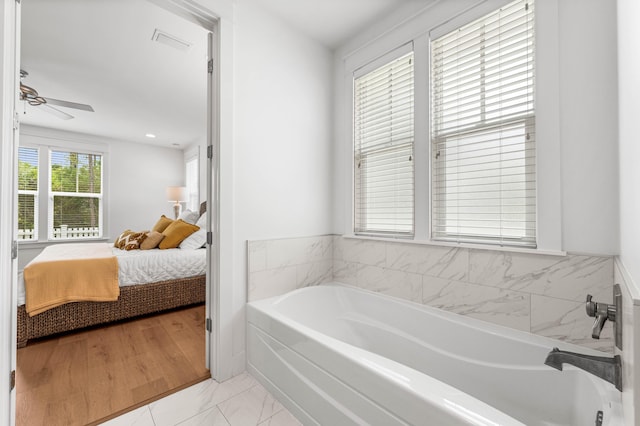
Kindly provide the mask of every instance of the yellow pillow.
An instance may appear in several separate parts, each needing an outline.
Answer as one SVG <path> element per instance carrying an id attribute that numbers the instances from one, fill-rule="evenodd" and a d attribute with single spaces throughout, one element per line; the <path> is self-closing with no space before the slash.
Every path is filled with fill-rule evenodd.
<path id="1" fill-rule="evenodd" d="M 166 217 L 165 215 L 162 215 L 160 219 L 158 220 L 154 226 L 151 231 L 154 231 L 162 233 L 170 224 L 174 222 L 174 220 Z"/>
<path id="2" fill-rule="evenodd" d="M 177 248 L 181 242 L 190 235 L 200 229 L 198 226 L 186 222 L 180 219 L 179 219 L 172 222 L 162 233 L 165 237 L 159 244 L 159 249 Z"/>
<path id="3" fill-rule="evenodd" d="M 150 231 L 152 232 L 147 233 L 147 237 L 140 245 L 140 249 L 143 250 L 155 249 L 165 236 L 163 234 L 155 231 Z"/>

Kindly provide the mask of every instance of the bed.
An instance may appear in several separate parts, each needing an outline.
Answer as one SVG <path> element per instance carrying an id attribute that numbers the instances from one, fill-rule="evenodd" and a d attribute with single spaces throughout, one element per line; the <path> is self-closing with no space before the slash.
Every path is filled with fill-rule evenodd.
<path id="1" fill-rule="evenodd" d="M 101 302 L 85 301 L 67 303 L 51 308 L 32 316 L 28 315 L 25 303 L 24 281 L 21 273 L 19 277 L 17 326 L 17 344 L 19 348 L 24 347 L 30 339 L 38 338 L 97 325 L 204 302 L 206 293 L 206 249 L 184 250 L 179 248 L 163 250 L 135 250 L 127 251 L 112 247 L 110 243 L 100 243 L 108 246 L 118 260 L 119 295 L 117 300 Z"/>

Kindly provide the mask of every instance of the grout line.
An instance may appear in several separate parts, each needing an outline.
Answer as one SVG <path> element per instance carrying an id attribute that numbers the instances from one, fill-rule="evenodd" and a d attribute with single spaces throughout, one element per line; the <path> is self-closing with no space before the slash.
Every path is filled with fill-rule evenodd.
<path id="1" fill-rule="evenodd" d="M 151 418 L 152 422 L 154 426 L 158 426 L 157 425 L 154 418 L 152 413 L 151 410 L 150 405 L 152 404 L 148 404 L 145 406 L 148 411 Z"/>
<path id="2" fill-rule="evenodd" d="M 215 405 L 217 407 L 218 405 L 228 401 L 231 399 L 236 397 L 242 394 L 243 393 L 247 392 L 251 389 L 257 386 L 260 383 L 255 382 L 257 383 L 239 392 L 234 394 L 227 398 L 219 402 Z"/>
<path id="3" fill-rule="evenodd" d="M 223 411 L 216 405 L 214 408 L 220 413 L 225 420 L 228 425 L 232 426 L 230 421 L 229 420 L 225 415 Z"/>

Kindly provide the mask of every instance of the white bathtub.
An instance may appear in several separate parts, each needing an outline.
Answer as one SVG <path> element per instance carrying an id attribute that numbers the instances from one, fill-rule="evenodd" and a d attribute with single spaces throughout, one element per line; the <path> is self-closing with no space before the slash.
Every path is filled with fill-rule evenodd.
<path id="1" fill-rule="evenodd" d="M 280 297 L 249 303 L 247 309 L 248 331 L 248 370 L 306 425 L 318 424 L 327 426 L 357 424 L 386 425 L 406 424 L 419 425 L 595 425 L 597 412 L 602 411 L 605 426 L 623 425 L 621 395 L 611 384 L 566 364 L 562 372 L 543 365 L 546 355 L 555 345 L 561 349 L 597 355 L 606 354 L 498 326 L 436 309 L 337 284 L 300 289 Z"/>

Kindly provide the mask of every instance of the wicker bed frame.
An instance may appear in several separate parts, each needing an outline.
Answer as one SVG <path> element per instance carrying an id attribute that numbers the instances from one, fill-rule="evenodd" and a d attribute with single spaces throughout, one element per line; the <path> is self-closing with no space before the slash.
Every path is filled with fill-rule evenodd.
<path id="1" fill-rule="evenodd" d="M 24 347 L 29 339 L 47 336 L 54 334 L 157 312 L 188 305 L 204 302 L 206 293 L 206 275 L 162 282 L 121 287 L 119 300 L 111 302 L 80 302 L 68 303 L 51 309 L 32 317 L 27 314 L 24 305 L 18 306 L 17 344 L 19 348 Z"/>

